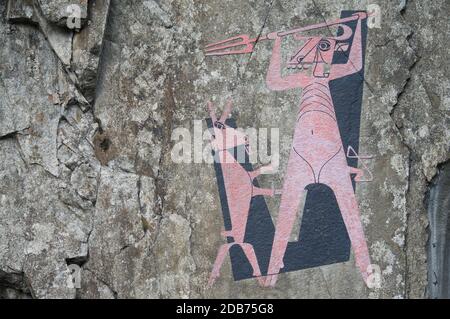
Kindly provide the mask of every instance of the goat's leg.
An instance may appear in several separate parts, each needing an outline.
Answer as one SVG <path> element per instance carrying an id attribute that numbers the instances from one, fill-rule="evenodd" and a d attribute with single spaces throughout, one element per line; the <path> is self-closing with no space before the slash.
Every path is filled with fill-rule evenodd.
<path id="1" fill-rule="evenodd" d="M 218 254 L 215 261 L 208 283 L 208 287 L 211 287 L 219 276 L 220 274 L 220 270 L 223 264 L 226 255 L 230 248 L 233 244 L 223 244 L 219 249 Z"/>

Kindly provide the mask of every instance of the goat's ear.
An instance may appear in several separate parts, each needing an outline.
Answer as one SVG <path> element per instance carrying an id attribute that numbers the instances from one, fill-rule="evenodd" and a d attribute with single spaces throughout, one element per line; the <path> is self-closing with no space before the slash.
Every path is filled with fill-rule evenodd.
<path id="1" fill-rule="evenodd" d="M 337 44 L 336 44 L 335 48 L 335 52 L 347 52 L 349 48 L 349 43 L 339 43 Z"/>
<path id="2" fill-rule="evenodd" d="M 232 108 L 232 100 L 230 99 L 228 99 L 225 107 L 221 117 L 220 120 L 221 123 L 225 123 L 226 120 L 231 112 Z"/>
<path id="3" fill-rule="evenodd" d="M 210 116 L 213 122 L 217 122 L 217 118 L 215 113 L 215 109 L 213 103 L 210 101 L 208 101 L 207 106 Z"/>

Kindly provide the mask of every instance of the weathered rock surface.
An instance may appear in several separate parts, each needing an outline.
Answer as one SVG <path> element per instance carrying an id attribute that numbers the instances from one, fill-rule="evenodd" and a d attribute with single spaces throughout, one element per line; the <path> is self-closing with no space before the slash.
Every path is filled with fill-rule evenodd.
<path id="1" fill-rule="evenodd" d="M 39 5 L 46 20 L 51 23 L 59 25 L 63 27 L 67 26 L 67 20 L 72 17 L 81 19 L 83 21 L 87 20 L 88 10 L 88 0 L 35 0 Z"/>
<path id="2" fill-rule="evenodd" d="M 94 102 L 98 68 L 103 46 L 103 36 L 105 31 L 109 10 L 110 0 L 92 0 L 88 2 L 90 15 L 89 20 L 89 24 L 80 31 L 75 33 L 73 37 L 73 45 L 72 52 L 71 69 L 75 73 L 77 86 L 90 103 Z"/>
<path id="3" fill-rule="evenodd" d="M 37 19 L 36 14 L 33 7 L 33 0 L 18 0 L 16 1 L 9 1 L 7 9 L 7 17 L 10 22 L 22 22 L 26 23 L 31 22 L 37 23 Z"/>
<path id="4" fill-rule="evenodd" d="M 0 242 L 0 297 L 75 298 L 198 298 L 202 297 L 349 298 L 419 298 L 427 296 L 427 210 L 424 202 L 430 183 L 436 175 L 438 166 L 450 158 L 450 133 L 449 50 L 446 39 L 450 26 L 447 21 L 448 1 L 378 1 L 382 14 L 381 28 L 368 29 L 360 151 L 375 156 L 368 164 L 374 175 L 374 182 L 357 184 L 357 195 L 372 262 L 380 266 L 382 277 L 381 288 L 367 289 L 352 257 L 348 262 L 283 274 L 274 288 L 260 288 L 255 280 L 233 281 L 229 262 L 225 263 L 220 277 L 212 289 L 206 286 L 218 247 L 225 241 L 220 234 L 223 224 L 213 166 L 207 163 L 177 164 L 171 160 L 172 131 L 182 126 L 193 133 L 194 120 L 203 120 L 207 115 L 205 104 L 209 99 L 221 107 L 230 96 L 234 102 L 233 115 L 242 127 L 280 128 L 281 167 L 277 174 L 262 177 L 259 182 L 264 185 L 282 185 L 295 119 L 291 116 L 297 110 L 298 92 L 271 92 L 265 86 L 265 76 L 271 52 L 271 43 L 259 42 L 253 55 L 206 58 L 203 52 L 204 45 L 238 34 L 256 35 L 336 18 L 342 10 L 364 10 L 372 1 L 293 1 L 289 0 L 243 1 L 148 0 L 130 1 L 98 0 L 16 1 L 0 2 Z M 78 30 L 67 28 L 68 6 L 76 3 L 82 10 L 82 27 Z M 68 266 L 72 262 L 82 267 L 80 288 L 73 287 Z M 267 199 L 274 213 L 279 205 L 279 199 Z"/>

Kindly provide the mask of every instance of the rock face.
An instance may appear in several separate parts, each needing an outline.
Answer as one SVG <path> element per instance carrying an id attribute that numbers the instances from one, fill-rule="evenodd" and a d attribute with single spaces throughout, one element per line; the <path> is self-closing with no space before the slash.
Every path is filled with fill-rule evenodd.
<path id="1" fill-rule="evenodd" d="M 174 131 L 183 127 L 194 137 L 194 127 L 200 123 L 200 141 L 205 128 L 206 102 L 212 100 L 220 109 L 230 97 L 234 103 L 232 118 L 238 118 L 240 127 L 280 128 L 280 170 L 274 175 L 262 176 L 258 181 L 263 185 L 282 185 L 295 122 L 291 115 L 298 109 L 298 91 L 271 92 L 264 83 L 273 45 L 259 41 L 252 54 L 213 58 L 205 56 L 204 48 L 207 44 L 239 34 L 255 36 L 338 18 L 342 10 L 365 10 L 372 1 L 307 1 L 281 0 L 249 1 L 140 0 L 136 1 L 94 0 L 10 0 L 0 2 L 0 263 L 0 298 L 264 298 L 415 298 L 448 296 L 448 281 L 442 265 L 446 228 L 439 225 L 448 221 L 444 194 L 449 193 L 448 170 L 444 164 L 450 157 L 450 53 L 447 45 L 449 1 L 376 1 L 382 13 L 380 28 L 368 29 L 360 136 L 360 153 L 375 155 L 367 164 L 374 176 L 373 182 L 356 184 L 356 193 L 372 263 L 378 265 L 381 273 L 381 286 L 370 289 L 364 284 L 352 254 L 348 262 L 281 274 L 274 288 L 261 288 L 256 280 L 234 281 L 228 256 L 217 283 L 209 289 L 207 283 L 219 246 L 226 241 L 221 235 L 223 222 L 214 169 L 212 163 L 177 163 L 173 161 Z M 427 277 L 427 260 L 442 273 L 436 283 Z M 275 221 L 280 199 L 266 200 Z M 191 157 L 208 144 L 206 137 L 203 145 L 193 144 Z M 74 26 L 73 10 L 79 10 L 80 24 Z M 72 274 L 69 265 L 76 265 L 80 273 Z M 433 241 L 428 248 L 428 223 Z"/>
<path id="2" fill-rule="evenodd" d="M 82 20 L 86 20 L 87 16 L 88 0 L 50 0 L 52 1 L 44 0 L 37 0 L 37 3 L 40 9 L 46 20 L 53 24 L 56 24 L 62 26 L 67 26 L 68 22 L 71 17 L 78 18 Z"/>

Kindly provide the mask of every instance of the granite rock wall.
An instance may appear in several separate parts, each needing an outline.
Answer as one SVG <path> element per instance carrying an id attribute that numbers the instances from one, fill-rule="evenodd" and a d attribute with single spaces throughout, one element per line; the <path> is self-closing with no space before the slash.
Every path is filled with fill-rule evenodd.
<path id="1" fill-rule="evenodd" d="M 435 197 L 429 195 L 430 188 L 439 176 L 440 168 L 450 157 L 450 70 L 448 40 L 450 3 L 446 1 L 334 0 L 199 1 L 195 0 L 1 0 L 0 5 L 0 203 L 0 297 L 11 298 L 315 298 L 420 298 L 439 295 L 427 288 L 430 282 L 442 283 L 428 277 L 429 231 L 440 231 L 428 226 L 434 215 L 426 213 Z M 366 10 L 371 3 L 381 8 L 381 27 L 368 29 L 360 137 L 360 153 L 374 156 L 367 164 L 374 176 L 373 182 L 357 184 L 356 191 L 372 262 L 380 267 L 382 280 L 380 288 L 366 288 L 352 256 L 348 262 L 282 274 L 274 288 L 259 287 L 256 280 L 233 281 L 230 262 L 226 261 L 220 277 L 212 288 L 206 286 L 218 248 L 225 240 L 220 234 L 223 224 L 214 170 L 210 163 L 174 163 L 171 154 L 174 144 L 171 133 L 178 128 L 186 128 L 193 133 L 194 123 L 207 117 L 206 102 L 211 99 L 220 109 L 230 97 L 234 103 L 232 114 L 241 127 L 280 128 L 280 168 L 277 174 L 261 177 L 260 184 L 282 185 L 295 120 L 290 115 L 297 109 L 298 91 L 270 92 L 264 83 L 272 45 L 261 40 L 252 54 L 214 58 L 204 56 L 204 45 L 238 34 L 259 35 L 338 18 L 342 10 Z M 80 282 L 73 286 L 70 264 L 81 268 Z M 280 199 L 268 199 L 268 206 L 275 213 Z M 448 192 L 448 183 L 441 183 L 441 192 Z M 447 216 L 443 205 L 439 216 Z"/>

